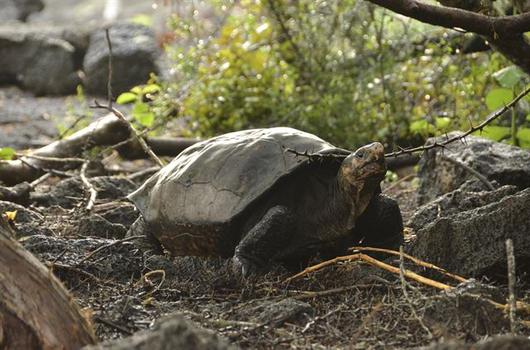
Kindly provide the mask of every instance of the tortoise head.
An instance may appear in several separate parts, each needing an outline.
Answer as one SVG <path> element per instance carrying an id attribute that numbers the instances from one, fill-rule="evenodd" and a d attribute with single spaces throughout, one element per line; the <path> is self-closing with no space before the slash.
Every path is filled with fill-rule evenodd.
<path id="1" fill-rule="evenodd" d="M 352 201 L 354 212 L 352 217 L 348 225 L 352 227 L 356 218 L 365 210 L 383 178 L 386 172 L 386 167 L 384 155 L 384 148 L 382 144 L 378 142 L 374 142 L 358 149 L 343 160 L 338 175 L 338 181 L 341 189 Z"/>

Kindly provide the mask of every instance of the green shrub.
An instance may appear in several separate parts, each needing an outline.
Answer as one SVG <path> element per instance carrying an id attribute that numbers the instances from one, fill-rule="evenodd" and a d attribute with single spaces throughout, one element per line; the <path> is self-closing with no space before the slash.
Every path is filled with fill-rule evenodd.
<path id="1" fill-rule="evenodd" d="M 486 116 L 488 109 L 484 96 L 497 84 L 491 75 L 508 64 L 499 54 L 484 53 L 463 56 L 453 52 L 454 39 L 442 30 L 398 17 L 363 1 L 348 0 L 246 1 L 235 5 L 229 1 L 212 1 L 209 10 L 215 18 L 224 18 L 217 31 L 210 21 L 193 17 L 176 15 L 171 22 L 179 44 L 168 48 L 171 58 L 174 80 L 164 83 L 162 91 L 154 101 L 155 114 L 167 116 L 169 110 L 189 121 L 189 133 L 203 137 L 246 128 L 273 126 L 291 126 L 314 133 L 342 147 L 352 148 L 372 140 L 382 140 L 390 147 L 405 146 L 412 140 L 455 129 L 466 129 Z M 438 41 L 430 44 L 420 43 L 433 28 L 435 32 L 428 35 Z"/>

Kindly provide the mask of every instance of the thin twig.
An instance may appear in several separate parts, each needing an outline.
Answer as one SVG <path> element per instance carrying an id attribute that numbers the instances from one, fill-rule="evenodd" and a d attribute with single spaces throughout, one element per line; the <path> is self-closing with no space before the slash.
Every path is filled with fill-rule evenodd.
<path id="1" fill-rule="evenodd" d="M 314 317 L 311 321 L 307 322 L 303 329 L 302 328 L 302 333 L 304 333 L 314 324 L 318 321 L 325 319 L 328 317 L 344 308 L 344 304 L 343 306 L 342 304 L 331 310 L 325 314 L 326 315 Z"/>
<path id="2" fill-rule="evenodd" d="M 299 273 L 284 280 L 285 283 L 321 269 L 325 267 L 341 261 L 345 261 L 349 262 L 357 260 L 365 261 L 369 264 L 398 275 L 400 273 L 399 269 L 362 253 L 357 253 L 350 255 L 337 257 L 309 267 Z M 432 280 L 408 270 L 404 270 L 405 276 L 418 282 L 441 290 L 450 290 L 452 287 L 446 284 Z"/>
<path id="3" fill-rule="evenodd" d="M 161 274 L 161 280 L 157 286 L 152 290 L 147 293 L 147 295 L 151 295 L 153 294 L 161 288 L 164 283 L 166 278 L 166 274 L 165 270 L 161 269 L 157 270 L 155 270 L 148 272 L 142 276 L 140 280 L 146 281 L 150 281 L 147 279 L 152 275 L 157 274 Z"/>
<path id="4" fill-rule="evenodd" d="M 95 203 L 97 196 L 97 192 L 93 185 L 90 182 L 86 176 L 87 166 L 88 168 L 89 161 L 85 161 L 82 166 L 81 168 L 80 175 L 81 180 L 89 192 L 90 194 L 89 199 L 85 208 L 86 208 L 87 211 L 91 211 Z"/>
<path id="5" fill-rule="evenodd" d="M 384 288 L 382 287 L 391 288 L 395 288 L 391 285 L 379 284 L 356 284 L 354 285 L 341 287 L 320 291 L 297 291 L 295 295 L 292 296 L 293 299 L 302 300 L 311 299 L 321 297 L 325 297 L 343 293 L 348 291 L 361 289 L 368 288 Z"/>
<path id="6" fill-rule="evenodd" d="M 506 245 L 507 262 L 508 274 L 508 284 L 509 296 L 508 301 L 509 309 L 509 313 L 510 329 L 511 333 L 515 335 L 517 332 L 516 307 L 515 284 L 516 283 L 515 278 L 515 263 L 514 248 L 512 239 L 507 239 L 505 243 Z"/>
<path id="7" fill-rule="evenodd" d="M 94 102 L 94 106 L 91 106 L 91 108 L 98 108 L 107 110 L 113 113 L 113 114 L 124 122 L 125 122 L 130 132 L 135 138 L 142 148 L 149 156 L 153 161 L 161 167 L 165 165 L 160 159 L 152 150 L 147 144 L 144 139 L 140 135 L 140 134 L 134 127 L 120 111 L 113 107 L 109 108 L 108 106 L 101 105 L 96 99 Z"/>
<path id="8" fill-rule="evenodd" d="M 99 247 L 80 260 L 77 264 L 78 265 L 87 260 L 99 252 L 103 250 L 124 242 L 142 238 L 145 238 L 145 236 L 137 235 L 139 236 L 131 236 L 123 239 L 117 240 L 105 245 Z"/>
<path id="9" fill-rule="evenodd" d="M 112 78 L 112 46 L 110 38 L 109 30 L 106 28 L 106 38 L 109 50 L 109 73 L 107 85 L 108 101 L 108 106 L 101 105 L 96 99 L 94 102 L 94 106 L 91 106 L 91 108 L 97 108 L 104 109 L 112 113 L 126 124 L 130 132 L 134 137 L 143 149 L 155 163 L 163 168 L 164 164 L 158 157 L 147 144 L 138 131 L 134 127 L 120 111 L 113 107 L 112 102 L 112 86 L 111 82 Z"/>
<path id="10" fill-rule="evenodd" d="M 396 157 L 407 154 L 422 152 L 435 148 L 445 148 L 445 146 L 456 141 L 462 140 L 471 134 L 477 131 L 481 131 L 489 124 L 501 116 L 507 111 L 515 106 L 522 98 L 530 93 L 530 86 L 529 86 L 506 105 L 498 110 L 490 114 L 486 119 L 476 126 L 471 125 L 469 129 L 463 133 L 444 140 L 440 142 L 436 141 L 432 143 L 412 148 L 405 149 L 401 148 L 397 151 L 388 153 L 385 154 L 385 158 Z M 302 156 L 310 158 L 310 160 L 321 159 L 333 159 L 342 160 L 347 157 L 347 154 L 323 154 L 304 152 L 300 152 L 290 149 L 286 149 L 286 152 L 291 152 L 298 156 Z M 470 170 L 471 173 L 474 170 Z"/>
<path id="11" fill-rule="evenodd" d="M 434 270 L 446 276 L 454 279 L 460 282 L 466 282 L 469 280 L 459 275 L 450 273 L 444 269 L 430 263 L 421 260 L 405 253 L 383 248 L 369 247 L 354 246 L 348 250 L 355 251 L 366 251 L 381 252 L 405 258 L 413 262 L 417 265 Z"/>
<path id="12" fill-rule="evenodd" d="M 402 149 L 399 151 L 385 154 L 385 157 L 396 157 L 405 154 L 409 154 L 419 152 L 421 152 L 438 147 L 443 148 L 447 145 L 458 140 L 462 140 L 469 135 L 474 132 L 483 130 L 483 128 L 502 115 L 511 108 L 515 106 L 523 97 L 530 93 L 530 86 L 529 86 L 506 105 L 498 110 L 492 113 L 482 122 L 476 126 L 471 126 L 467 131 L 460 135 L 456 135 L 441 142 L 436 141 L 430 144 L 408 149 Z"/>
<path id="13" fill-rule="evenodd" d="M 468 172 L 473 175 L 485 185 L 490 191 L 494 191 L 496 189 L 495 188 L 487 178 L 474 169 L 464 163 L 450 157 L 443 155 L 441 155 L 442 159 L 450 162 L 462 168 Z"/>
<path id="14" fill-rule="evenodd" d="M 52 174 L 50 173 L 45 173 L 45 174 L 30 183 L 31 188 L 33 189 L 38 186 L 38 185 L 42 183 L 52 176 Z"/>
<path id="15" fill-rule="evenodd" d="M 22 157 L 31 158 L 39 160 L 52 162 L 73 163 L 83 163 L 87 160 L 86 159 L 73 157 L 69 157 L 65 158 L 55 157 L 43 156 L 31 154 L 16 153 L 17 157 Z"/>
<path id="16" fill-rule="evenodd" d="M 341 161 L 345 159 L 347 155 L 342 154 L 338 154 L 328 153 L 329 154 L 311 153 L 307 151 L 307 150 L 303 152 L 300 152 L 294 149 L 289 148 L 285 148 L 284 152 L 291 153 L 298 157 L 300 156 L 303 157 L 309 158 L 309 161 L 319 161 L 329 159 L 334 159 L 338 161 Z"/>
<path id="17" fill-rule="evenodd" d="M 110 37 L 110 33 L 109 28 L 106 28 L 105 31 L 106 39 L 108 47 L 109 52 L 108 65 L 108 71 L 107 90 L 108 108 L 110 111 L 113 107 L 112 81 L 113 68 L 113 61 L 112 63 L 113 58 L 112 43 Z"/>

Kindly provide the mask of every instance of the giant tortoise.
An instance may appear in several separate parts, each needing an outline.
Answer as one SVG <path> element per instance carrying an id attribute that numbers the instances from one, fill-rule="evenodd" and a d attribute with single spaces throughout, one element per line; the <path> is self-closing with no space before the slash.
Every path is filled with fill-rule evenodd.
<path id="1" fill-rule="evenodd" d="M 286 127 L 247 130 L 225 134 L 196 144 L 186 149 L 128 197 L 140 211 L 146 233 L 151 234 L 173 255 L 188 255 L 233 257 L 234 266 L 245 276 L 263 271 L 272 263 L 297 264 L 317 254 L 339 254 L 351 245 L 360 244 L 396 249 L 402 241 L 402 218 L 396 202 L 380 193 L 380 184 L 386 172 L 383 146 L 377 142 L 361 147 L 352 153 L 336 147 L 312 134 Z"/>

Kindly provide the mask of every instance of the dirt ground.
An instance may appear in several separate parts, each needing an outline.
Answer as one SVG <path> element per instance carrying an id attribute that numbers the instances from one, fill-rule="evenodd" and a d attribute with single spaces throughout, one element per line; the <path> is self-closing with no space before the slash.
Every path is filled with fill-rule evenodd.
<path id="1" fill-rule="evenodd" d="M 99 193 L 96 205 L 90 213 L 85 210 L 88 194 L 75 171 L 66 180 L 53 177 L 38 186 L 28 209 L 0 201 L 0 211 L 18 210 L 16 222 L 20 242 L 50 268 L 67 287 L 80 305 L 90 311 L 97 335 L 102 340 L 121 338 L 149 327 L 163 315 L 177 313 L 221 335 L 242 348 L 332 348 L 341 347 L 359 349 L 410 348 L 453 339 L 474 343 L 486 336 L 508 332 L 510 326 L 505 314 L 491 302 L 506 304 L 506 287 L 494 281 L 469 281 L 450 291 L 440 291 L 358 261 L 338 263 L 290 282 L 284 280 L 294 274 L 279 267 L 266 275 L 245 281 L 235 278 L 227 261 L 187 257 L 173 258 L 167 255 L 157 255 L 138 237 L 126 237 L 127 230 L 139 214 L 124 198 L 146 178 L 133 175 L 147 166 L 146 161 L 128 162 L 125 167 L 117 158 L 106 158 L 116 166 L 131 171 L 111 175 L 101 171 L 90 181 Z M 31 110 L 0 109 L 0 124 L 1 146 L 19 147 L 27 140 L 47 142 L 57 135 L 52 121 L 38 115 L 64 112 L 64 99 L 54 98 L 37 101 L 20 93 L 16 98 L 29 99 L 23 105 Z M 407 180 L 384 185 L 386 193 L 399 201 L 405 220 L 416 208 L 414 176 L 408 176 Z M 407 261 L 404 267 L 453 286 L 459 283 Z M 518 298 L 530 303 L 530 282 L 518 281 Z M 15 88 L 3 88 L 0 92 L 5 107 L 17 92 Z M 390 256 L 386 262 L 399 267 L 399 259 Z M 530 334 L 530 330 L 519 324 L 521 334 Z M 48 110 L 34 113 L 31 106 Z M 23 118 L 24 113 L 32 114 L 32 118 Z M 15 118 L 10 122 L 6 116 Z"/>

